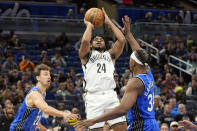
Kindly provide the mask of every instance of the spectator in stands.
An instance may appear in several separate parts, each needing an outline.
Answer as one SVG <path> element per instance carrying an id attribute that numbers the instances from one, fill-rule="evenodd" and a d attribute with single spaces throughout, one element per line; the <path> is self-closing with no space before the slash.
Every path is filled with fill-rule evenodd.
<path id="1" fill-rule="evenodd" d="M 5 73 L 9 73 L 9 71 L 16 69 L 18 69 L 17 63 L 14 61 L 14 57 L 13 54 L 9 54 L 8 57 L 7 57 L 5 62 L 3 63 L 2 68 L 2 72 Z"/>
<path id="2" fill-rule="evenodd" d="M 75 19 L 75 15 L 73 11 L 73 9 L 69 9 L 67 15 L 67 17 L 65 18 L 70 19 Z"/>
<path id="3" fill-rule="evenodd" d="M 40 57 L 42 59 L 40 59 L 41 61 L 44 57 L 48 57 L 47 51 L 46 50 L 42 50 Z"/>
<path id="4" fill-rule="evenodd" d="M 163 105 L 161 99 L 159 95 L 157 95 L 154 97 L 154 102 L 155 112 L 155 116 L 156 120 L 161 114 L 162 116 L 163 110 Z"/>
<path id="5" fill-rule="evenodd" d="M 59 87 L 61 87 L 57 90 L 56 94 L 59 98 L 60 96 L 60 99 L 65 100 L 66 94 L 67 96 L 66 91 L 66 87 L 65 83 L 62 82 L 62 84 L 61 82 Z"/>
<path id="6" fill-rule="evenodd" d="M 171 121 L 170 127 L 170 131 L 178 131 L 178 126 L 179 126 L 178 122 L 174 121 L 172 123 Z"/>
<path id="7" fill-rule="evenodd" d="M 67 86 L 66 94 L 71 95 L 80 95 L 80 92 L 73 83 L 68 83 Z"/>
<path id="8" fill-rule="evenodd" d="M 48 56 L 46 56 L 42 58 L 41 63 L 49 66 L 52 67 L 52 63 L 51 62 L 48 58 Z"/>
<path id="9" fill-rule="evenodd" d="M 13 104 L 7 104 L 6 106 L 5 104 L 4 112 L 0 117 L 0 128 L 1 126 L 0 130 L 3 131 L 8 131 L 11 123 L 12 123 L 13 119 L 15 115 L 14 107 Z"/>
<path id="10" fill-rule="evenodd" d="M 192 24 L 197 24 L 197 14 L 193 14 L 193 17 Z"/>
<path id="11" fill-rule="evenodd" d="M 168 124 L 168 127 L 173 120 L 174 122 L 174 117 L 170 114 L 171 110 L 171 106 L 169 104 L 165 104 L 164 109 L 164 114 L 163 114 L 158 117 L 158 121 L 161 125 L 161 123 L 165 123 Z"/>
<path id="12" fill-rule="evenodd" d="M 166 18 L 164 16 L 164 12 L 160 12 L 155 21 L 158 23 L 165 23 L 166 22 Z"/>
<path id="13" fill-rule="evenodd" d="M 9 46 L 10 46 L 14 49 L 20 49 L 21 48 L 21 44 L 17 35 L 14 34 L 9 42 Z"/>
<path id="14" fill-rule="evenodd" d="M 146 35 L 143 35 L 142 40 L 145 42 L 149 43 L 150 45 L 151 41 L 148 35 L 149 34 L 144 34 Z M 142 42 L 140 42 L 140 46 L 144 49 L 146 49 L 146 45 Z"/>
<path id="15" fill-rule="evenodd" d="M 122 86 L 119 80 L 119 75 L 116 73 L 114 73 L 114 78 L 116 85 L 115 91 L 116 91 L 118 95 L 120 94 L 120 90 Z"/>
<path id="16" fill-rule="evenodd" d="M 186 83 L 183 76 L 180 76 L 178 79 L 178 86 L 184 87 L 183 88 L 185 91 L 186 87 Z"/>
<path id="17" fill-rule="evenodd" d="M 83 79 L 80 73 L 77 73 L 76 76 L 75 84 L 77 89 L 79 90 L 82 95 L 84 93 L 83 86 Z"/>
<path id="18" fill-rule="evenodd" d="M 152 12 L 147 12 L 143 21 L 146 22 L 151 22 L 152 20 Z"/>
<path id="19" fill-rule="evenodd" d="M 19 84 L 21 84 L 23 91 L 25 89 L 25 85 L 26 83 L 30 83 L 31 85 L 32 81 L 31 82 L 30 77 L 28 73 L 29 72 L 22 72 L 22 77 L 20 81 L 21 83 Z"/>
<path id="20" fill-rule="evenodd" d="M 68 37 L 67 37 L 65 32 L 62 32 L 61 35 L 57 36 L 55 39 L 54 44 L 53 42 L 52 47 L 58 50 L 61 50 L 63 47 L 65 43 L 69 42 Z"/>
<path id="21" fill-rule="evenodd" d="M 50 48 L 50 44 L 48 43 L 47 38 L 48 37 L 44 36 L 41 38 L 41 43 L 40 41 L 38 49 L 41 50 L 48 50 Z"/>
<path id="22" fill-rule="evenodd" d="M 179 104 L 178 109 L 179 109 L 179 113 L 178 114 L 175 118 L 176 121 L 180 121 L 184 119 L 183 118 L 184 116 L 188 116 L 192 122 L 194 119 L 194 118 L 191 113 L 187 112 L 186 109 L 185 105 L 183 104 Z"/>
<path id="23" fill-rule="evenodd" d="M 76 72 L 74 67 L 70 67 L 68 75 L 69 76 L 71 77 L 74 82 L 75 80 Z"/>
<path id="24" fill-rule="evenodd" d="M 51 85 L 53 89 L 59 89 L 60 84 L 59 81 L 59 75 L 58 74 L 54 74 L 53 77 L 53 81 Z"/>
<path id="25" fill-rule="evenodd" d="M 193 41 L 192 34 L 190 34 L 187 36 L 186 45 L 189 51 L 193 46 L 195 46 L 194 39 Z"/>
<path id="26" fill-rule="evenodd" d="M 24 98 L 24 91 L 21 89 L 17 89 L 16 92 L 16 94 L 14 98 L 14 102 L 13 103 L 17 105 L 19 105 L 23 102 Z"/>
<path id="27" fill-rule="evenodd" d="M 165 76 L 165 80 L 162 81 L 161 86 L 161 92 L 163 93 L 167 91 L 171 91 L 175 88 L 176 84 L 175 81 L 172 80 L 171 73 L 166 73 Z"/>
<path id="28" fill-rule="evenodd" d="M 14 84 L 17 83 L 18 79 L 19 80 L 18 70 L 16 69 L 12 70 L 11 70 L 8 75 L 9 76 L 9 80 L 10 84 Z"/>
<path id="29" fill-rule="evenodd" d="M 197 96 L 197 74 L 193 74 L 192 77 L 192 83 L 190 88 L 189 86 L 186 92 L 186 95 L 189 95 L 187 96 L 192 95 L 193 95 Z"/>
<path id="30" fill-rule="evenodd" d="M 19 51 L 16 55 L 15 61 L 16 59 L 17 63 L 22 62 L 20 61 L 24 60 L 24 57 L 29 54 L 28 53 L 26 50 L 25 46 L 23 44 L 20 49 L 19 50 Z"/>
<path id="31" fill-rule="evenodd" d="M 183 42 L 181 42 L 179 46 L 178 48 L 177 46 L 176 52 L 176 56 L 181 59 L 184 60 L 186 59 L 188 53 L 186 48 L 185 47 Z"/>
<path id="32" fill-rule="evenodd" d="M 70 42 L 66 42 L 68 43 L 64 43 L 63 49 L 62 52 L 63 54 L 68 56 L 68 54 L 69 56 L 71 52 L 75 50 L 75 48 L 71 46 Z"/>
<path id="33" fill-rule="evenodd" d="M 61 55 L 60 51 L 56 51 L 55 57 L 54 55 L 51 59 L 51 61 L 54 66 L 55 63 L 57 67 L 62 67 L 66 66 L 66 62 L 65 61 Z"/>
<path id="34" fill-rule="evenodd" d="M 195 68 L 196 66 L 197 68 L 197 58 L 195 54 L 193 52 L 190 57 L 187 61 L 187 63 L 191 64 L 193 67 L 192 67 L 188 65 L 187 64 L 186 70 L 190 72 L 193 72 Z"/>
<path id="35" fill-rule="evenodd" d="M 171 13 L 168 13 L 167 16 L 166 22 L 169 23 L 174 23 L 174 19 Z"/>
<path id="36" fill-rule="evenodd" d="M 160 131 L 169 131 L 169 128 L 168 124 L 164 123 L 162 123 L 160 129 Z"/>
<path id="37" fill-rule="evenodd" d="M 153 43 L 151 44 L 158 49 L 160 51 L 162 49 L 161 45 L 162 45 L 158 39 L 155 39 Z M 157 52 L 155 50 L 151 50 L 151 53 L 156 54 Z"/>
<path id="38" fill-rule="evenodd" d="M 176 100 L 175 96 L 174 98 L 173 96 L 171 99 L 170 97 L 169 103 L 171 107 L 171 113 L 170 114 L 175 117 L 179 112 L 178 111 Z"/>
<path id="39" fill-rule="evenodd" d="M 124 78 L 130 78 L 131 74 L 130 69 L 126 68 L 125 67 L 124 72 L 122 76 Z"/>
<path id="40" fill-rule="evenodd" d="M 62 67 L 58 68 L 57 69 L 58 76 L 59 78 L 59 82 L 65 82 L 66 81 L 66 77 L 67 77 L 64 72 L 64 68 Z"/>
<path id="41" fill-rule="evenodd" d="M 24 61 L 23 59 L 19 64 L 20 70 L 21 71 L 31 70 L 33 73 L 35 66 L 35 65 L 31 60 L 29 55 L 28 55 L 24 57 Z"/>
<path id="42" fill-rule="evenodd" d="M 177 16 L 176 14 L 175 23 L 182 24 L 183 24 L 183 17 L 182 16 L 178 14 Z"/>
<path id="43" fill-rule="evenodd" d="M 78 19 L 84 19 L 85 14 L 85 10 L 84 7 L 81 7 L 79 11 L 79 14 L 77 16 Z"/>

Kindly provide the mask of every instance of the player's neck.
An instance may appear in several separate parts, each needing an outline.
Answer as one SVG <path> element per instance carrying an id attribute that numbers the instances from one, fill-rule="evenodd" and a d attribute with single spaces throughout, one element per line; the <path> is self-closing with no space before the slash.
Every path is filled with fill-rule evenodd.
<path id="1" fill-rule="evenodd" d="M 136 67 L 135 68 L 133 71 L 133 76 L 135 76 L 139 74 L 146 74 L 146 68 L 142 67 L 144 68 Z"/>
<path id="2" fill-rule="evenodd" d="M 41 93 L 41 94 L 45 94 L 46 92 L 47 87 L 43 86 L 42 84 L 38 82 L 36 86 L 40 89 Z"/>

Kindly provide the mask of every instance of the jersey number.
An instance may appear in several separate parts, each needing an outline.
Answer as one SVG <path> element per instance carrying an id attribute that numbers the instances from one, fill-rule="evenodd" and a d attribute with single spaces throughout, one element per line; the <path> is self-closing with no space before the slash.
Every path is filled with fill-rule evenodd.
<path id="1" fill-rule="evenodd" d="M 149 105 L 151 106 L 148 107 L 148 111 L 151 112 L 153 109 L 154 101 L 153 96 L 154 95 L 150 94 L 148 96 Z"/>
<path id="2" fill-rule="evenodd" d="M 97 73 L 101 73 L 102 72 L 106 73 L 106 68 L 105 63 L 101 64 L 99 63 L 97 64 L 98 70 L 97 68 Z"/>

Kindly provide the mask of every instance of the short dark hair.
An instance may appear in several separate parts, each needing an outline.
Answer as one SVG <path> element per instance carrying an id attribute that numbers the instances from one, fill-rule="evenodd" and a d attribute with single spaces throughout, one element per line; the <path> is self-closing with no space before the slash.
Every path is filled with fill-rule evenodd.
<path id="1" fill-rule="evenodd" d="M 90 43 L 91 41 L 91 45 L 93 40 L 94 40 L 94 38 L 98 36 L 98 37 L 102 37 L 105 43 L 106 49 L 104 50 L 109 50 L 111 47 L 106 37 L 102 34 L 98 34 L 92 37 Z"/>
<path id="2" fill-rule="evenodd" d="M 144 50 L 136 50 L 136 56 L 143 64 L 144 66 L 145 64 L 146 62 L 148 65 L 149 59 L 149 54 Z"/>

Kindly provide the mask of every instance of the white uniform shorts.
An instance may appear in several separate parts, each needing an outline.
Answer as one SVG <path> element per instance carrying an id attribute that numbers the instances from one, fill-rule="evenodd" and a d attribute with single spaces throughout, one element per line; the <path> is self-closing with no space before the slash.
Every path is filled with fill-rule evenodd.
<path id="1" fill-rule="evenodd" d="M 101 91 L 94 93 L 88 93 L 88 92 L 84 94 L 84 97 L 86 109 L 86 115 L 87 119 L 91 119 L 101 115 L 118 106 L 120 103 L 116 92 L 112 90 L 108 91 Z M 111 120 L 107 121 L 107 122 L 110 126 L 121 123 L 126 122 L 126 120 L 125 116 L 124 116 Z M 96 129 L 101 128 L 103 127 L 105 122 L 99 122 L 101 123 L 97 123 L 92 126 L 88 127 L 91 129 Z"/>

